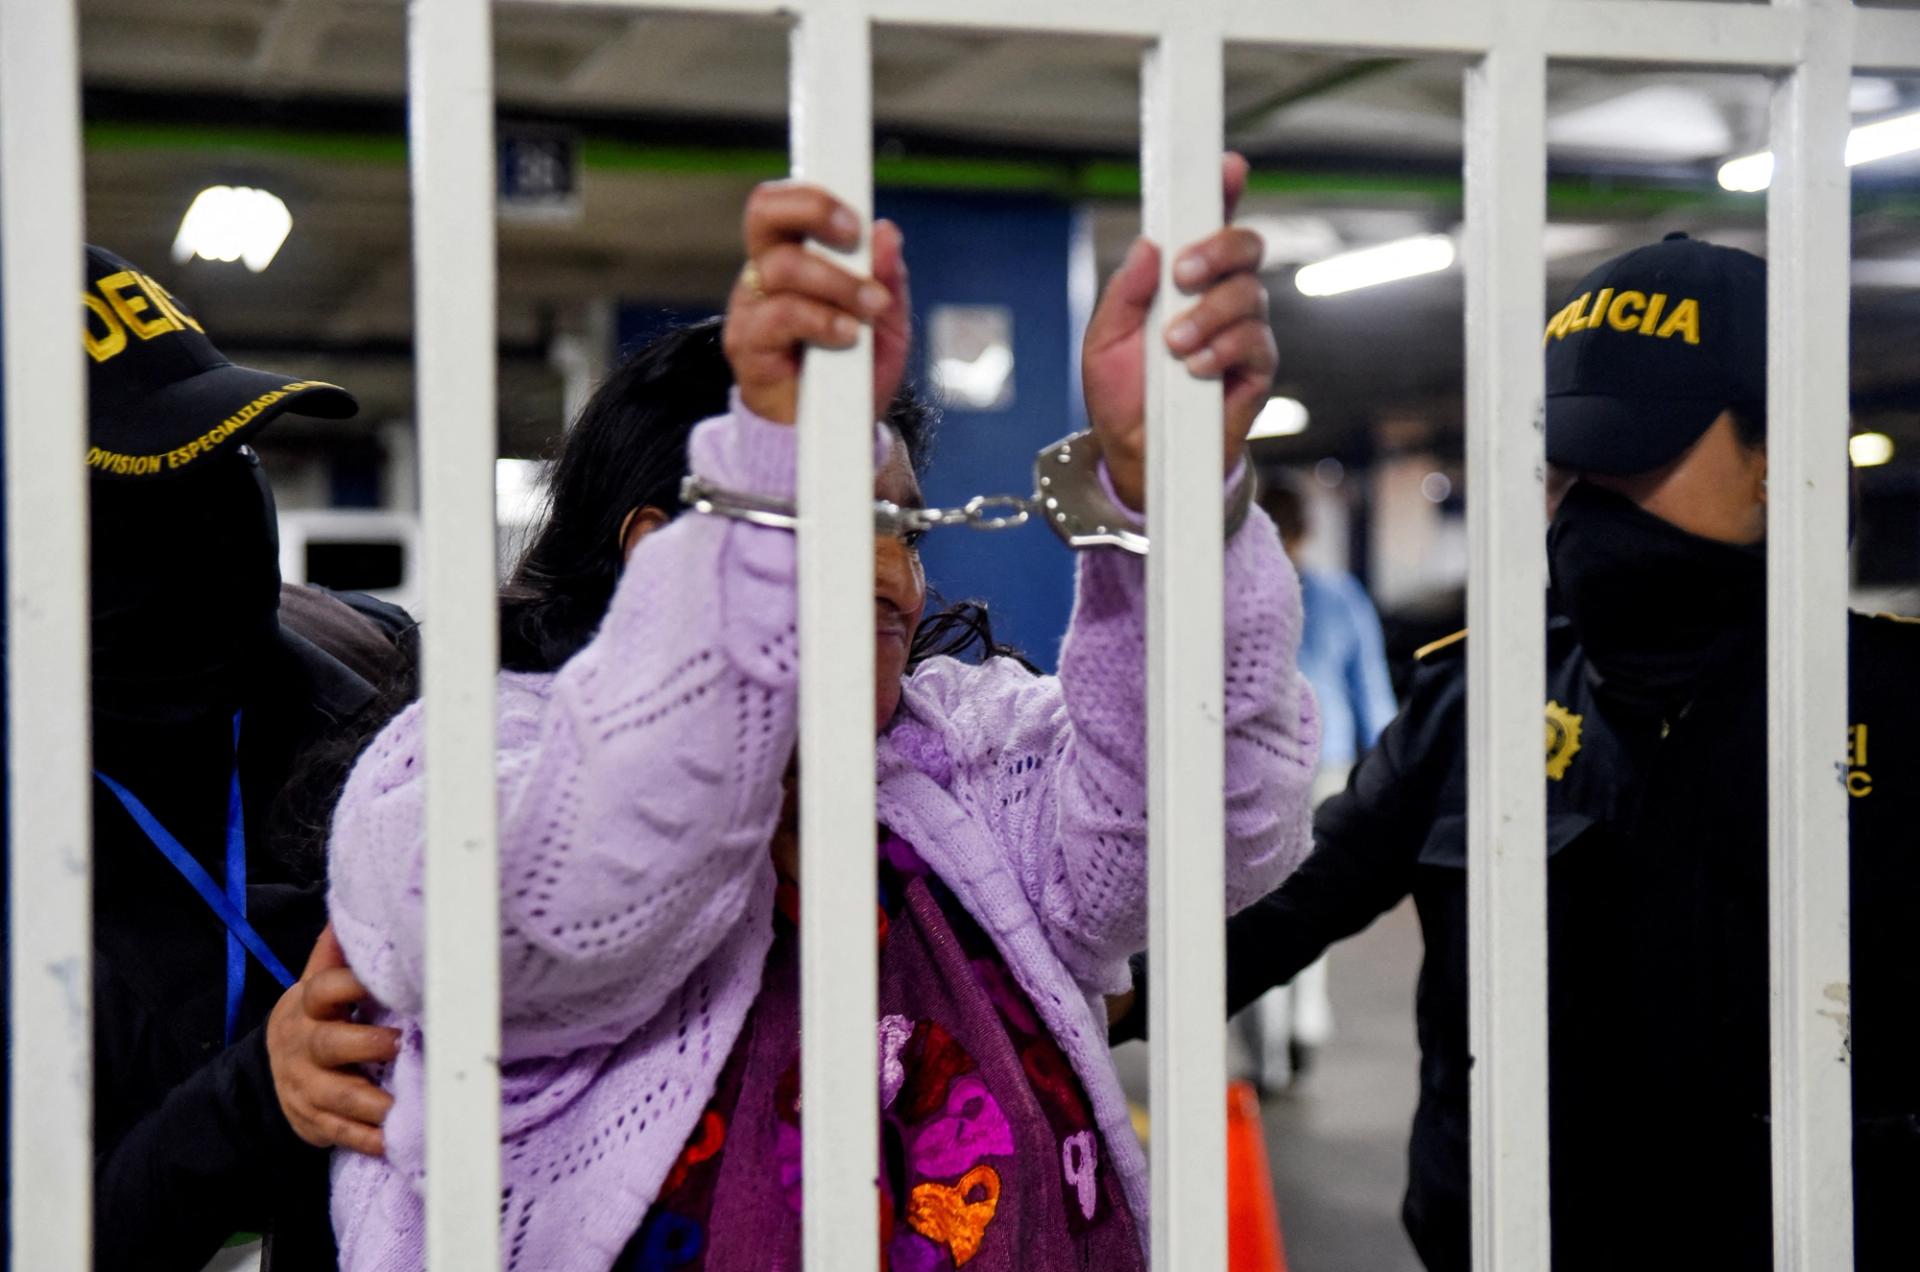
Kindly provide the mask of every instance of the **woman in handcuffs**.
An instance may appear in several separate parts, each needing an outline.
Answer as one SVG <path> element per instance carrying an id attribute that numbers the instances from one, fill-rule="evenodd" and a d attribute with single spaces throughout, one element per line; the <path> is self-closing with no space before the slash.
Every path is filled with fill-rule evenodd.
<path id="1" fill-rule="evenodd" d="M 504 597 L 498 744 L 501 874 L 504 1267 L 531 1270 L 798 1268 L 801 1207 L 797 908 L 795 550 L 791 531 L 680 510 L 680 479 L 691 471 L 719 501 L 793 498 L 795 403 L 806 347 L 846 348 L 864 323 L 875 331 L 875 498 L 915 506 L 924 414 L 897 393 L 909 348 L 908 294 L 898 229 L 874 225 L 872 277 L 857 277 L 805 245 L 854 246 L 860 222 L 821 189 L 775 182 L 753 192 L 744 219 L 747 261 L 723 322 L 669 334 L 616 371 L 569 435 L 553 479 L 551 513 Z M 1080 553 L 1075 610 L 1054 678 L 993 652 L 977 663 L 927 651 L 926 585 L 913 540 L 878 533 L 874 548 L 880 1099 L 883 1136 L 878 1232 L 891 1269 L 1145 1268 L 1146 1169 L 1107 1050 L 1103 994 L 1124 989 L 1147 924 L 1142 558 L 1108 547 Z M 345 1269 L 419 1269 L 423 1260 L 422 708 L 415 703 L 389 725 L 356 765 L 333 822 L 330 908 L 341 947 L 401 1045 L 379 1081 L 393 1096 L 383 1156 L 336 1155 L 333 1209 Z M 1227 906 L 1235 909 L 1272 890 L 1306 853 L 1317 723 L 1294 660 L 1300 621 L 1297 584 L 1272 528 L 1256 508 L 1226 545 Z M 1165 337 L 1195 374 L 1224 380 L 1224 420 L 1190 422 L 1193 445 L 1220 443 L 1229 492 L 1246 479 L 1244 442 L 1276 364 L 1254 234 L 1229 227 L 1184 250 L 1174 272 L 1190 300 Z M 1141 239 L 1107 285 L 1082 349 L 1086 403 L 1113 497 L 1143 507 L 1143 365 L 1160 252 Z M 1245 184 L 1245 161 L 1225 161 L 1229 207 Z"/>

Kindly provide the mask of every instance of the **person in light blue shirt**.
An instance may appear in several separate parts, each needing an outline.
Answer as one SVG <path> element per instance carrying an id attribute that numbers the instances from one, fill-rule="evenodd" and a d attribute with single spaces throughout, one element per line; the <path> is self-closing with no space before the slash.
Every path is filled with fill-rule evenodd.
<path id="1" fill-rule="evenodd" d="M 1343 785 L 1346 771 L 1368 749 L 1398 710 L 1385 659 L 1380 619 L 1364 589 L 1353 576 L 1344 572 L 1301 568 L 1300 574 L 1305 622 L 1300 660 L 1301 670 L 1311 684 L 1323 712 L 1321 776 L 1335 772 Z"/>
<path id="2" fill-rule="evenodd" d="M 1343 788 L 1352 766 L 1399 710 L 1388 672 L 1379 617 L 1360 582 L 1347 572 L 1309 568 L 1301 558 L 1308 534 L 1304 499 L 1296 486 L 1277 480 L 1262 492 L 1261 503 L 1272 518 L 1300 577 L 1304 623 L 1298 664 L 1318 700 L 1322 724 L 1321 757 L 1313 792 L 1314 805 Z M 1239 1017 L 1242 1035 L 1253 1054 L 1256 1084 L 1266 1093 L 1283 1089 L 1309 1065 L 1314 1050 L 1330 1037 L 1333 1023 L 1324 956 L 1287 985 L 1272 989 Z"/>

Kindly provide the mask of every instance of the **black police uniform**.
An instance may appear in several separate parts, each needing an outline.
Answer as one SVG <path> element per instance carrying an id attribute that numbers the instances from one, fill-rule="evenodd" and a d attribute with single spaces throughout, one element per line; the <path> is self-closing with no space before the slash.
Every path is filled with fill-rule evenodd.
<path id="1" fill-rule="evenodd" d="M 280 1109 L 266 1050 L 265 1023 L 282 989 L 249 958 L 234 1041 L 224 1041 L 226 932 L 219 920 L 102 786 L 94 801 L 96 1268 L 196 1270 L 236 1232 L 269 1234 L 268 1265 L 278 1272 L 335 1266 L 327 1203 L 327 1155 L 300 1142 Z M 248 918 L 284 964 L 297 974 L 326 920 L 323 845 L 325 803 L 355 740 L 368 736 L 385 705 L 379 691 L 387 676 L 405 676 L 410 624 L 403 612 L 367 598 L 285 588 L 280 628 L 263 645 L 246 681 L 240 766 L 249 853 Z M 121 777 L 216 879 L 221 874 L 231 750 L 226 719 L 213 718 L 195 729 L 170 726 L 159 741 L 122 728 L 101 736 L 95 755 L 100 770 Z M 316 747 L 338 748 L 337 762 L 303 783 Z"/>
<path id="2" fill-rule="evenodd" d="M 1552 1179 L 1555 1267 L 1770 1267 L 1765 670 L 1757 649 L 1723 667 L 1678 717 L 1664 721 L 1604 707 L 1570 625 L 1558 619 L 1549 633 L 1547 782 Z M 1427 946 L 1417 996 L 1422 1092 L 1413 1130 L 1404 1218 L 1424 1261 L 1434 1271 L 1468 1267 L 1468 1083 L 1466 904 L 1465 639 L 1423 657 L 1407 706 L 1315 821 L 1315 850 L 1286 885 L 1229 922 L 1229 1010 L 1240 1009 L 1412 894 Z M 1912 830 L 1920 811 L 1913 775 L 1920 763 L 1920 623 L 1853 616 L 1850 716 L 1853 933 L 1852 1017 L 1859 1269 L 1910 1268 L 1920 1244 L 1920 1019 L 1920 849 Z"/>
<path id="3" fill-rule="evenodd" d="M 394 640 L 406 617 L 372 602 L 363 616 L 337 601 L 297 593 L 283 615 L 272 492 L 244 440 L 282 412 L 343 419 L 358 406 L 340 387 L 231 364 L 177 298 L 127 260 L 88 247 L 81 303 L 89 371 L 90 577 L 94 808 L 94 1265 L 100 1269 L 197 1270 L 236 1232 L 269 1232 L 275 1271 L 333 1265 L 326 1205 L 326 1156 L 295 1138 L 277 1103 L 261 1024 L 282 991 L 276 977 L 298 973 L 325 920 L 323 829 L 282 818 L 301 796 L 314 820 L 345 773 L 345 742 L 367 732 L 384 657 L 403 669 Z M 175 840 L 284 966 L 268 969 L 253 957 L 231 963 L 225 924 L 159 846 Z M 319 781 L 312 748 L 343 733 L 342 754 Z M 150 835 L 108 783 L 112 782 L 162 829 Z M 229 818 L 236 777 L 243 817 Z M 247 879 L 226 879 L 235 856 Z"/>
<path id="4" fill-rule="evenodd" d="M 1602 1268 L 1752 1270 L 1771 1267 L 1767 759 L 1764 553 L 1691 535 L 1589 479 L 1566 489 L 1548 535 L 1557 617 L 1547 631 L 1545 743 L 1552 1229 L 1556 1272 Z M 1279 890 L 1229 922 L 1229 1008 L 1236 1011 L 1411 894 L 1427 949 L 1416 993 L 1422 1092 L 1413 1127 L 1404 1220 L 1429 1270 L 1447 1272 L 1469 1266 L 1469 1105 L 1465 638 L 1425 650 L 1403 711 L 1315 819 L 1315 850 Z M 1849 768 L 1852 921 L 1851 991 L 1835 988 L 1835 1045 L 1852 1047 L 1857 1267 L 1872 1272 L 1920 1267 L 1920 792 L 1920 623 L 1855 616 L 1850 620 Z M 1577 474 L 1640 474 L 1671 464 L 1733 408 L 1752 416 L 1765 396 L 1765 263 L 1747 253 L 1679 239 L 1636 249 L 1591 273 L 1548 325 L 1546 451 L 1552 461 Z M 1145 1011 L 1138 1004 L 1115 1036 L 1137 1033 Z"/>

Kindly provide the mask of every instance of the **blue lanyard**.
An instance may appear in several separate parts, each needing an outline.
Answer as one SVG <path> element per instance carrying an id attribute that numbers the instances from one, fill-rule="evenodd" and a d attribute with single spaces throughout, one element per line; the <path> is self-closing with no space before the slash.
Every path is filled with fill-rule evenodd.
<path id="1" fill-rule="evenodd" d="M 233 723 L 235 761 L 231 779 L 226 835 L 225 890 L 221 889 L 202 866 L 130 790 L 96 769 L 95 776 L 113 793 L 138 826 L 172 866 L 189 883 L 227 928 L 225 1041 L 232 1044 L 244 985 L 246 956 L 250 952 L 283 988 L 292 986 L 294 978 L 247 919 L 245 835 L 238 753 L 241 718 L 236 712 Z"/>

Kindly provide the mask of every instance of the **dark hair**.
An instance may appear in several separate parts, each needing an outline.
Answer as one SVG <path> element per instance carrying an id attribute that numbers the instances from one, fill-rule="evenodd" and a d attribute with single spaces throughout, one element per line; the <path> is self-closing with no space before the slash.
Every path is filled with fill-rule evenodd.
<path id="1" fill-rule="evenodd" d="M 565 435 L 545 486 L 544 513 L 537 533 L 518 562 L 500 597 L 500 655 L 503 668 L 526 671 L 553 671 L 580 649 L 597 629 L 614 590 L 624 560 L 618 544 L 621 523 L 630 510 L 648 505 L 677 510 L 689 436 L 697 422 L 725 411 L 731 376 L 721 345 L 719 319 L 671 331 L 624 360 L 597 389 Z"/>
<path id="2" fill-rule="evenodd" d="M 988 608 L 983 602 L 969 600 L 955 603 L 942 602 L 938 610 L 924 618 L 916 630 L 909 654 L 909 668 L 934 657 L 970 658 L 1009 658 L 1031 673 L 1038 675 L 1040 670 L 1017 647 L 998 641 L 994 636 Z"/>
<path id="3" fill-rule="evenodd" d="M 721 345 L 720 318 L 672 330 L 626 357 L 594 393 L 562 441 L 546 487 L 544 518 L 502 592 L 500 608 L 501 664 L 506 670 L 554 671 L 585 646 L 600 625 L 624 566 L 619 527 L 630 510 L 650 506 L 677 513 L 691 432 L 700 421 L 725 411 L 734 378 Z M 940 653 L 959 657 L 977 648 L 985 657 L 1014 653 L 993 640 L 986 607 L 969 601 L 930 616 L 915 635 L 911 664 Z M 885 420 L 901 438 L 917 472 L 925 464 L 933 422 L 932 412 L 917 395 L 904 387 L 890 405 Z"/>
<path id="4" fill-rule="evenodd" d="M 1726 409 L 1731 415 L 1739 441 L 1750 449 L 1764 448 L 1767 440 L 1767 408 L 1763 399 L 1729 404 Z"/>

